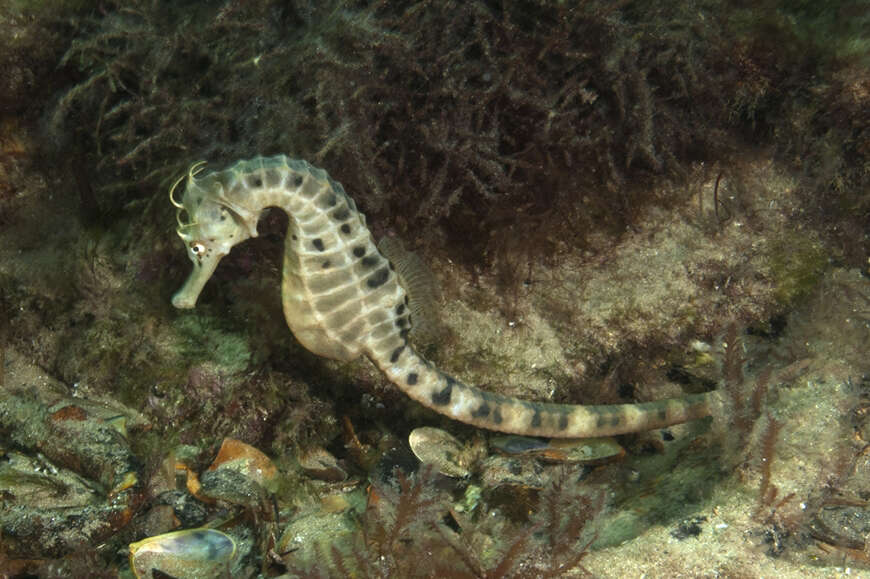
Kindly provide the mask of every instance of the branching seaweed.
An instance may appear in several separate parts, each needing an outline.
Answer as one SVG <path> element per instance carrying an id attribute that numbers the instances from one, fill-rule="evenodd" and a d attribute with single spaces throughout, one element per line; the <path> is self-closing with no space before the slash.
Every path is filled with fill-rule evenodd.
<path id="1" fill-rule="evenodd" d="M 589 573 L 580 563 L 597 537 L 597 532 L 589 532 L 588 526 L 600 513 L 604 507 L 605 493 L 601 492 L 591 497 L 569 489 L 572 475 L 570 469 L 563 469 L 551 485 L 542 492 L 541 499 L 542 507 L 536 517 L 544 533 L 548 565 L 542 577 L 562 577 L 567 571 L 578 570 L 588 575 Z"/>
<path id="2" fill-rule="evenodd" d="M 72 43 L 61 64 L 77 79 L 55 105 L 52 128 L 55 140 L 89 143 L 103 211 L 115 211 L 127 198 L 105 194 L 122 186 L 127 196 L 149 193 L 194 158 L 225 162 L 253 155 L 283 152 L 332 168 L 368 212 L 410 231 L 431 231 L 434 225 L 449 237 L 474 233 L 468 255 L 483 255 L 500 243 L 487 235 L 502 220 L 537 214 L 528 232 L 554 228 L 580 240 L 590 229 L 608 227 L 621 231 L 645 198 L 624 184 L 662 172 L 679 174 L 685 148 L 706 138 L 694 125 L 711 116 L 703 109 L 723 102 L 702 79 L 701 65 L 716 52 L 690 38 L 705 33 L 716 47 L 721 31 L 703 25 L 697 14 L 674 7 L 649 14 L 631 12 L 619 4 L 592 2 L 577 6 L 538 2 L 372 2 L 349 6 L 337 1 L 280 3 L 259 0 L 215 10 L 207 6 L 181 6 L 138 0 L 90 21 Z M 130 191 L 129 181 L 143 184 L 142 192 Z M 574 206 L 584 196 L 582 212 Z M 714 146 L 712 140 L 694 151 Z"/>
<path id="3" fill-rule="evenodd" d="M 431 468 L 425 467 L 412 478 L 397 472 L 397 492 L 381 486 L 371 488 L 369 505 L 361 522 L 361 531 L 349 547 L 330 546 L 328 554 L 319 547 L 317 561 L 313 567 L 304 567 L 292 562 L 287 570 L 308 577 L 348 576 L 371 577 L 439 577 L 499 579 L 503 578 L 560 577 L 571 571 L 589 574 L 580 563 L 597 535 L 594 529 L 594 521 L 604 507 L 604 493 L 589 497 L 573 482 L 577 472 L 567 468 L 556 474 L 552 482 L 542 493 L 538 508 L 529 524 L 505 536 L 493 535 L 489 516 L 474 524 L 451 510 L 448 497 L 436 491 Z M 484 553 L 480 546 L 494 540 L 502 546 L 495 553 Z M 453 524 L 445 524 L 445 519 L 452 519 Z"/>
<path id="4" fill-rule="evenodd" d="M 396 572 L 400 576 L 410 576 L 411 568 L 419 565 L 419 560 L 415 557 L 408 557 L 405 551 L 407 546 L 414 543 L 411 533 L 412 527 L 426 520 L 432 520 L 431 508 L 437 503 L 436 498 L 427 487 L 431 477 L 431 467 L 426 467 L 413 481 L 397 470 L 399 492 L 395 495 L 385 487 L 377 491 L 383 494 L 367 512 L 366 524 L 363 528 L 363 537 L 368 556 L 362 559 L 356 558 L 359 565 L 368 565 L 369 576 L 390 576 Z M 377 512 L 372 517 L 368 514 Z M 355 551 L 355 555 L 361 554 Z"/>

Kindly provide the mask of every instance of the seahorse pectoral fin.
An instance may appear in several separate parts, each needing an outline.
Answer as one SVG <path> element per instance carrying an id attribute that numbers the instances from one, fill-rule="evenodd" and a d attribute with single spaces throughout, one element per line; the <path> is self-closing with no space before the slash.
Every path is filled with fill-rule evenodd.
<path id="1" fill-rule="evenodd" d="M 173 295 L 172 300 L 173 306 L 180 309 L 190 309 L 195 306 L 197 299 L 205 285 L 215 270 L 222 256 L 222 255 L 211 257 L 205 257 L 199 260 L 194 261 L 193 265 L 193 269 L 183 286 Z"/>

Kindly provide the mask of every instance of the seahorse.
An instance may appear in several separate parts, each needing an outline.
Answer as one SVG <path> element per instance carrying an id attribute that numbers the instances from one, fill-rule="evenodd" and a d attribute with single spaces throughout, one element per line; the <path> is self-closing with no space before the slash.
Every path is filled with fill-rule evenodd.
<path id="1" fill-rule="evenodd" d="M 463 383 L 425 359 L 410 343 L 411 320 L 408 294 L 390 261 L 377 248 L 364 217 L 344 188 L 324 171 L 305 162 L 280 155 L 239 161 L 227 168 L 200 176 L 205 162 L 196 163 L 171 187 L 170 200 L 177 209 L 178 232 L 193 263 L 193 272 L 171 301 L 176 308 L 193 308 L 203 288 L 220 261 L 236 245 L 257 235 L 258 218 L 267 207 L 278 207 L 288 214 L 282 281 L 282 303 L 287 325 L 303 347 L 320 356 L 345 362 L 366 355 L 388 379 L 412 399 L 455 420 L 486 429 L 522 435 L 561 438 L 599 437 L 661 428 L 711 415 L 715 392 L 644 403 L 590 406 L 528 401 L 491 393 Z M 187 182 L 180 202 L 175 200 L 172 193 L 186 176 Z"/>

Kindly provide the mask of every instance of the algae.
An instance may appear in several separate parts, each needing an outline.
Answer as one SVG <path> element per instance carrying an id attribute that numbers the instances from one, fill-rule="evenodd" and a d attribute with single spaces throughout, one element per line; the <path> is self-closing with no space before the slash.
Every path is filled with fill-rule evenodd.
<path id="1" fill-rule="evenodd" d="M 380 496 L 387 530 L 402 490 L 392 477 L 394 466 L 416 467 L 403 448 L 408 429 L 436 419 L 396 393 L 367 361 L 342 365 L 317 359 L 295 345 L 278 312 L 275 256 L 285 225 L 264 217 L 260 242 L 230 256 L 196 313 L 171 312 L 168 299 L 190 267 L 175 237 L 166 186 L 195 160 L 230 162 L 257 154 L 285 153 L 323 165 L 360 205 L 375 233 L 398 232 L 429 264 L 446 289 L 441 309 L 450 333 L 433 350 L 439 367 L 488 389 L 542 400 L 590 403 L 656 399 L 726 385 L 744 404 L 727 395 L 724 412 L 704 433 L 683 427 L 620 439 L 630 457 L 626 462 L 571 471 L 568 497 L 598 489 L 611 493 L 584 533 L 598 533 L 598 546 L 586 553 L 584 537 L 564 541 L 589 572 L 602 576 L 824 576 L 867 569 L 860 523 L 868 490 L 865 461 L 867 356 L 868 94 L 866 17 L 859 2 L 767 2 L 737 9 L 726 3 L 401 3 L 279 2 L 259 0 L 242 4 L 107 2 L 98 10 L 80 2 L 7 3 L 0 11 L 6 34 L 0 47 L 0 254 L 2 419 L 10 418 L 10 387 L 41 389 L 42 373 L 62 379 L 57 390 L 76 399 L 122 400 L 145 415 L 128 436 L 146 482 L 128 524 L 101 550 L 37 552 L 41 545 L 59 546 L 64 531 L 47 529 L 20 559 L 0 545 L 0 564 L 26 575 L 111 573 L 124 563 L 124 545 L 172 525 L 173 509 L 154 488 L 163 484 L 206 519 L 226 519 L 223 507 L 199 503 L 162 465 L 177 442 L 194 445 L 183 460 L 203 469 L 220 439 L 232 435 L 274 453 L 283 475 L 275 507 L 233 512 L 251 537 L 247 571 L 287 572 L 294 555 L 268 551 L 267 533 L 293 528 L 293 514 L 310 515 L 311 542 L 339 529 L 347 547 Z M 425 575 L 443 560 L 464 573 L 553 570 L 547 536 L 528 531 L 546 520 L 540 488 L 514 488 L 500 505 L 479 479 L 451 486 L 430 481 L 421 496 L 439 497 L 431 523 L 392 545 Z M 351 477 L 331 488 L 292 467 L 299 449 L 315 444 L 329 448 Z M 0 432 L 3 458 L 41 441 L 45 412 L 17 397 L 18 427 Z M 324 517 L 318 499 L 346 489 L 354 495 L 349 512 Z M 99 463 L 104 452 L 71 444 L 70 467 Z M 378 559 L 356 542 L 364 561 L 347 551 L 319 562 L 366 566 Z M 61 493 L 55 481 L 27 471 L 16 480 Z M 90 508 L 80 519 L 92 530 L 106 513 Z M 459 438 L 472 436 L 470 427 L 440 422 Z M 468 488 L 474 497 L 466 515 L 455 512 Z M 555 468 L 534 463 L 541 480 L 554 480 Z M 366 494 L 368 481 L 396 492 Z M 731 325 L 739 343 L 723 347 Z M 98 419 L 86 427 L 111 433 Z M 675 534 L 689 520 L 693 533 Z"/>
<path id="2" fill-rule="evenodd" d="M 795 232 L 789 235 L 782 236 L 771 243 L 770 252 L 770 266 L 776 286 L 774 293 L 777 299 L 782 305 L 787 307 L 795 301 L 809 294 L 817 285 L 828 262 L 828 258 L 825 249 L 813 235 L 802 232 Z"/>
<path id="3" fill-rule="evenodd" d="M 210 360 L 229 373 L 237 373 L 242 371 L 246 368 L 252 357 L 249 342 L 244 335 L 224 330 L 222 321 L 209 315 L 199 312 L 194 315 L 179 315 L 174 322 L 173 326 L 181 339 L 179 353 L 187 360 L 191 362 Z"/>

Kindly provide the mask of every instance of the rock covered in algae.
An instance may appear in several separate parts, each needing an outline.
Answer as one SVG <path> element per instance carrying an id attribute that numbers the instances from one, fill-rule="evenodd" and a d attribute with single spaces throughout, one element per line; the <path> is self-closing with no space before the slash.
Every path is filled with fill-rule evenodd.
<path id="1" fill-rule="evenodd" d="M 142 424 L 137 413 L 120 405 L 81 397 L 70 398 L 65 386 L 53 380 L 12 350 L 6 349 L 10 370 L 0 391 L 0 494 L 4 500 L 0 512 L 0 532 L 3 555 L 13 558 L 61 557 L 81 549 L 81 544 L 101 544 L 132 520 L 137 504 L 141 466 L 130 447 L 124 426 L 127 418 L 138 428 Z"/>

